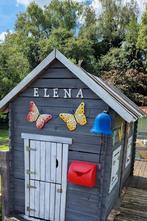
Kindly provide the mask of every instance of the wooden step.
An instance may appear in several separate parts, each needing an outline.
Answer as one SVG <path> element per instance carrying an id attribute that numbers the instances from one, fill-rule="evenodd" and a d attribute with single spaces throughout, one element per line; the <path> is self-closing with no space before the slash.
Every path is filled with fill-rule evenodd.
<path id="1" fill-rule="evenodd" d="M 138 210 L 129 209 L 127 208 L 122 208 L 121 206 L 120 211 L 120 215 L 119 215 L 115 217 L 115 221 L 147 221 L 147 212 L 142 212 Z"/>
<path id="2" fill-rule="evenodd" d="M 147 191 L 134 188 L 128 188 L 126 194 L 125 194 L 123 199 L 122 202 L 121 207 L 122 207 L 130 209 L 138 210 L 143 212 L 147 210 Z"/>
<path id="3" fill-rule="evenodd" d="M 125 193 L 123 197 L 120 209 L 120 213 L 119 215 L 115 217 L 114 221 L 147 221 L 147 191 L 145 190 L 134 188 L 129 187 Z"/>

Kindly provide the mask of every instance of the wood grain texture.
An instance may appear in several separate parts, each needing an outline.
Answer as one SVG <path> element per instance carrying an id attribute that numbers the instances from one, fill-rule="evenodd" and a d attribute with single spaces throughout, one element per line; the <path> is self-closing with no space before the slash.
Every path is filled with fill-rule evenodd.
<path id="1" fill-rule="evenodd" d="M 62 68 L 58 67 L 54 66 L 56 67 L 50 67 L 50 69 L 46 70 L 43 74 L 39 76 L 39 78 L 44 79 L 57 79 L 55 78 L 60 79 L 77 79 L 77 77 L 70 72 L 67 68 L 66 69 L 64 65 L 63 64 Z M 60 64 L 62 65 L 61 62 Z"/>
<path id="2" fill-rule="evenodd" d="M 144 190 L 134 188 L 128 187 L 130 188 L 127 188 L 126 192 L 122 200 L 121 206 L 120 209 L 120 215 L 119 215 L 115 217 L 115 221 L 129 221 L 131 220 L 136 221 L 140 220 L 145 221 L 147 220 L 147 214 L 146 210 L 147 198 L 147 192 Z"/>

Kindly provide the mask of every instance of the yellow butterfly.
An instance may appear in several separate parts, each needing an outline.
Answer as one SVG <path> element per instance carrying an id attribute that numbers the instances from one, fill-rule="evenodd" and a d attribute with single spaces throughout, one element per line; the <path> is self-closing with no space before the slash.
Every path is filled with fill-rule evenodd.
<path id="1" fill-rule="evenodd" d="M 77 109 L 76 108 L 75 114 L 64 113 L 60 113 L 59 116 L 66 124 L 69 130 L 72 131 L 76 129 L 77 123 L 81 125 L 82 126 L 86 124 L 87 122 L 86 115 L 85 117 L 85 112 L 84 108 L 85 106 L 84 102 L 81 102 L 81 103 Z"/>

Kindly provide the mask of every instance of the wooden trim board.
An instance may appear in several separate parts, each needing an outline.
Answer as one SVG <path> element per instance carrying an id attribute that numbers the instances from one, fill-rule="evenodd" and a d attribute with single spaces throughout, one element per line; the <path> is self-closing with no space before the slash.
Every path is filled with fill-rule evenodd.
<path id="1" fill-rule="evenodd" d="M 59 143 L 68 144 L 72 144 L 72 138 L 59 137 L 55 136 L 49 136 L 36 134 L 22 133 L 21 136 L 21 138 L 25 139 L 34 140 L 43 141 L 47 141 Z"/>

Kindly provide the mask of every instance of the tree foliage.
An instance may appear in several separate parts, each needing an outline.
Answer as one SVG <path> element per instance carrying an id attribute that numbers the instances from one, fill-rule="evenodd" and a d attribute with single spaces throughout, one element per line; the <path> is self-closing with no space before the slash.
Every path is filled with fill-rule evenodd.
<path id="1" fill-rule="evenodd" d="M 100 71 L 107 71 L 114 70 L 114 69 L 122 71 L 126 71 L 131 68 L 136 69 L 141 69 L 142 71 L 143 65 L 142 61 L 138 55 L 136 48 L 134 44 L 129 44 L 125 42 L 121 47 L 117 48 L 111 48 L 106 55 L 101 56 L 101 57 L 98 62 L 98 67 Z"/>
<path id="2" fill-rule="evenodd" d="M 26 74 L 29 70 L 29 65 L 28 61 L 22 53 L 14 47 L 10 45 L 4 44 L 2 45 L 0 45 L 0 98 L 1 98 L 13 88 L 19 81 L 23 79 Z"/>
<path id="3" fill-rule="evenodd" d="M 139 31 L 137 45 L 138 47 L 146 52 L 147 52 L 147 5 L 144 12 L 144 13 L 142 17 L 142 19 Z"/>
<path id="4" fill-rule="evenodd" d="M 145 84 L 144 77 L 145 68 L 144 55 L 142 51 L 146 52 L 147 48 L 146 29 L 147 21 L 147 8 L 145 11 L 140 24 L 137 19 L 138 14 L 136 1 L 133 0 L 129 3 L 124 4 L 124 1 L 120 0 L 101 0 L 102 11 L 99 17 L 93 8 L 72 0 L 66 0 L 62 1 L 58 0 L 52 0 L 51 3 L 43 8 L 41 8 L 34 2 L 30 3 L 25 12 L 17 15 L 17 18 L 14 33 L 8 33 L 6 39 L 0 46 L 0 99 L 11 89 L 30 71 L 44 59 L 54 48 L 58 49 L 68 57 L 88 71 L 109 80 L 115 78 L 115 82 L 111 82 L 121 87 L 121 79 L 123 83 L 123 91 L 128 95 L 135 93 L 130 97 L 140 105 L 139 96 L 141 96 L 141 103 L 145 105 L 144 92 L 143 92 Z M 132 82 L 134 82 L 135 87 L 130 82 L 130 78 Z M 108 78 L 104 76 L 109 76 Z"/>
<path id="5" fill-rule="evenodd" d="M 143 62 L 144 60 L 144 65 L 147 72 L 147 4 L 143 15 L 142 18 L 141 24 L 139 30 L 137 42 L 137 47 L 139 48 L 141 57 L 142 57 Z"/>
<path id="6" fill-rule="evenodd" d="M 108 0 L 101 0 L 102 5 L 103 7 L 103 11 L 102 13 L 98 19 L 98 29 L 100 37 L 104 40 L 108 42 L 110 48 L 111 47 L 116 47 L 120 46 L 125 37 L 125 33 L 126 33 L 128 28 L 128 24 L 133 20 L 133 17 L 135 19 L 137 15 L 136 3 L 133 0 L 131 3 L 124 5 L 121 3 L 124 1 Z"/>
<path id="7" fill-rule="evenodd" d="M 142 106 L 146 103 L 147 103 L 147 96 L 146 92 L 147 90 L 147 86 L 145 77 L 145 73 L 142 72 L 135 69 L 129 69 L 126 71 L 112 70 L 108 72 L 104 72 L 103 75 L 103 79 L 108 81 L 109 84 L 111 84 L 115 85 L 122 91 L 131 99 L 139 105 Z"/>

